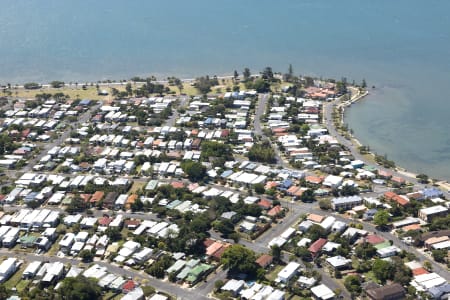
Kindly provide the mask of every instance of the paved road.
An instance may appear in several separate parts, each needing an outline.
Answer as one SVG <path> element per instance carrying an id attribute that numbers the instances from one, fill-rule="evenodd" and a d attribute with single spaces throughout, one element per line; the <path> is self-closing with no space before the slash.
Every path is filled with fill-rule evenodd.
<path id="1" fill-rule="evenodd" d="M 267 94 L 258 94 L 258 102 L 256 106 L 254 118 L 254 122 L 253 126 L 255 135 L 258 135 L 262 137 L 262 140 L 270 141 L 269 137 L 266 136 L 263 130 L 263 127 L 261 123 L 261 118 L 265 113 L 270 94 L 266 93 Z M 273 144 L 272 145 L 273 150 L 274 148 L 276 161 L 275 165 L 280 166 L 284 168 L 288 168 L 290 167 L 288 163 L 284 161 L 280 152 L 277 145 Z"/>
<path id="2" fill-rule="evenodd" d="M 185 96 L 181 96 L 179 99 L 180 103 L 179 104 L 176 108 L 172 106 L 172 113 L 170 117 L 164 122 L 164 125 L 167 126 L 174 127 L 179 116 L 178 108 L 184 108 L 186 105 L 189 99 L 189 97 Z"/>

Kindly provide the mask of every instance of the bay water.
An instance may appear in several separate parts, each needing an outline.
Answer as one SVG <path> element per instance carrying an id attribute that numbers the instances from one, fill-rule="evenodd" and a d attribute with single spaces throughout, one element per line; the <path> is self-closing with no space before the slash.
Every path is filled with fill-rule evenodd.
<path id="1" fill-rule="evenodd" d="M 386 155 L 410 171 L 425 173 L 435 178 L 450 179 L 450 42 L 450 1 L 390 0 L 347 0 L 337 1 L 315 0 L 239 0 L 215 1 L 199 0 L 185 1 L 175 0 L 169 1 L 137 0 L 129 1 L 47 0 L 43 1 L 23 0 L 2 0 L 0 11 L 0 83 L 48 82 L 54 80 L 81 82 L 109 79 L 120 80 L 136 76 L 154 75 L 161 79 L 167 76 L 187 78 L 203 75 L 225 75 L 249 67 L 254 73 L 270 65 L 275 71 L 286 72 L 289 64 L 293 65 L 295 73 L 328 78 L 346 78 L 360 83 L 364 77 L 370 86 L 375 86 L 368 98 L 352 106 L 346 113 L 346 121 L 360 141 L 378 153 Z"/>

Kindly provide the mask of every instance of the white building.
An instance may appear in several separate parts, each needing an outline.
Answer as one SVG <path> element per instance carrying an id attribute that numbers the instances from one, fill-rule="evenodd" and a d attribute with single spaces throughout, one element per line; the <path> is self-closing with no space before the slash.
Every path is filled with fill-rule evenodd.
<path id="1" fill-rule="evenodd" d="M 300 268 L 300 264 L 295 262 L 291 262 L 286 266 L 277 274 L 277 278 L 276 280 L 277 282 L 288 283 L 290 279 L 291 279 L 296 275 L 299 268 Z"/>

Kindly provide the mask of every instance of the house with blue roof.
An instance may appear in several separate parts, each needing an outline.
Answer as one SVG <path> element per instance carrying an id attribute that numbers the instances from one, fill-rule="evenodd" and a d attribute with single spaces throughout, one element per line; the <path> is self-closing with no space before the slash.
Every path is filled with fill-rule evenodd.
<path id="1" fill-rule="evenodd" d="M 434 198 L 442 197 L 445 194 L 442 191 L 434 187 L 430 187 L 432 188 L 425 188 L 422 192 L 425 198 L 429 199 Z"/>

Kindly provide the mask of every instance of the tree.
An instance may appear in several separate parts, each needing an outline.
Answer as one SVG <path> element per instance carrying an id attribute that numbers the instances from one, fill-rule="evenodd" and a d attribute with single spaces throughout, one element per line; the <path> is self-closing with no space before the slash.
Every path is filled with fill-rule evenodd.
<path id="1" fill-rule="evenodd" d="M 425 184 L 429 183 L 429 179 L 428 175 L 424 174 L 419 174 L 415 177 L 418 179 L 419 183 Z"/>
<path id="2" fill-rule="evenodd" d="M 63 280 L 61 286 L 58 290 L 61 295 L 63 299 L 72 300 L 92 300 L 101 299 L 101 289 L 98 285 L 96 281 L 85 277 L 81 275 L 75 277 L 68 277 Z"/>
<path id="3" fill-rule="evenodd" d="M 120 240 L 122 237 L 122 235 L 119 229 L 115 227 L 108 227 L 105 231 L 105 233 L 112 242 L 114 242 Z"/>
<path id="4" fill-rule="evenodd" d="M 272 147 L 268 141 L 264 141 L 264 142 L 260 144 L 256 143 L 252 146 L 248 153 L 249 160 L 252 161 L 271 163 L 275 163 L 276 161 L 275 156 L 275 152 Z"/>
<path id="5" fill-rule="evenodd" d="M 250 275 L 254 275 L 257 269 L 257 266 L 255 262 L 256 256 L 255 258 L 255 253 L 251 250 L 239 244 L 235 244 L 227 248 L 222 255 L 221 262 L 224 266 L 224 268 L 229 270 L 229 272 L 234 273 L 242 273 Z"/>
<path id="6" fill-rule="evenodd" d="M 133 212 L 136 211 L 142 211 L 144 208 L 144 204 L 140 198 L 138 197 L 135 201 L 135 202 L 131 204 L 131 209 Z"/>
<path id="7" fill-rule="evenodd" d="M 127 83 L 125 87 L 126 93 L 127 91 L 128 96 L 131 96 L 133 94 L 132 87 L 131 83 Z"/>
<path id="8" fill-rule="evenodd" d="M 355 275 L 350 275 L 346 277 L 344 281 L 344 285 L 349 292 L 353 294 L 360 294 L 362 290 L 359 276 Z"/>
<path id="9" fill-rule="evenodd" d="M 359 258 L 365 260 L 371 259 L 371 258 L 375 256 L 377 250 L 372 244 L 364 242 L 365 243 L 358 244 L 355 248 L 355 255 Z"/>
<path id="10" fill-rule="evenodd" d="M 266 80 L 271 81 L 274 79 L 274 75 L 271 67 L 267 67 L 263 70 L 262 74 L 262 78 Z"/>
<path id="11" fill-rule="evenodd" d="M 351 196 L 359 194 L 359 189 L 356 187 L 352 185 L 350 185 L 346 184 L 348 185 L 343 185 L 341 189 L 340 194 L 343 196 Z"/>
<path id="12" fill-rule="evenodd" d="M 33 82 L 28 82 L 30 83 L 25 83 L 24 86 L 25 89 L 37 89 L 41 88 L 41 85 L 37 83 Z"/>
<path id="13" fill-rule="evenodd" d="M 216 292 L 220 290 L 224 285 L 224 282 L 221 280 L 216 280 L 214 284 L 214 288 Z"/>
<path id="14" fill-rule="evenodd" d="M 448 254 L 448 250 L 444 249 L 439 249 L 437 250 L 432 250 L 432 254 L 433 258 L 436 262 L 445 263 Z"/>
<path id="15" fill-rule="evenodd" d="M 256 183 L 258 184 L 254 184 L 254 189 L 257 194 L 264 194 L 265 190 L 265 188 L 263 184 L 261 183 Z"/>
<path id="16" fill-rule="evenodd" d="M 310 228 L 307 233 L 309 237 L 312 241 L 314 241 L 320 238 L 323 238 L 327 236 L 327 232 L 324 228 L 319 225 L 315 224 L 313 224 Z"/>
<path id="17" fill-rule="evenodd" d="M 310 189 L 307 189 L 301 194 L 300 199 L 301 201 L 306 203 L 310 203 L 315 201 L 314 191 Z"/>
<path id="18" fill-rule="evenodd" d="M 248 81 L 250 79 L 251 75 L 250 69 L 249 68 L 245 68 L 243 72 L 243 77 L 244 81 Z"/>
<path id="19" fill-rule="evenodd" d="M 230 220 L 226 219 L 223 220 L 219 221 L 218 221 L 214 223 L 214 229 L 218 231 L 223 234 L 224 237 L 226 237 L 230 234 L 234 232 L 234 225 Z"/>
<path id="20" fill-rule="evenodd" d="M 273 256 L 274 260 L 278 262 L 281 261 L 282 253 L 282 249 L 277 245 L 273 245 L 270 250 L 270 254 Z"/>
<path id="21" fill-rule="evenodd" d="M 373 219 L 375 224 L 380 227 L 382 228 L 386 227 L 389 221 L 390 217 L 389 213 L 385 210 L 380 210 L 376 212 Z"/>
<path id="22" fill-rule="evenodd" d="M 196 162 L 191 160 L 186 160 L 181 163 L 181 167 L 191 181 L 198 181 L 204 179 L 204 178 L 206 174 L 206 167 L 203 166 L 200 162 Z"/>
<path id="23" fill-rule="evenodd" d="M 56 88 L 60 88 L 64 86 L 66 84 L 62 81 L 53 81 L 50 83 L 51 87 Z"/>
<path id="24" fill-rule="evenodd" d="M 233 79 L 234 77 L 234 80 L 238 79 L 239 75 L 236 69 L 234 72 Z"/>
<path id="25" fill-rule="evenodd" d="M 297 247 L 295 250 L 295 254 L 296 256 L 301 258 L 304 261 L 311 261 L 312 258 L 311 253 L 306 247 L 302 246 L 303 247 Z"/>
<path id="26" fill-rule="evenodd" d="M 86 248 L 79 253 L 79 255 L 84 263 L 88 263 L 93 261 L 94 256 L 92 252 Z"/>
<path id="27" fill-rule="evenodd" d="M 254 82 L 253 87 L 258 93 L 265 93 L 270 92 L 270 85 L 268 82 L 261 78 L 259 78 Z"/>
<path id="28" fill-rule="evenodd" d="M 326 199 L 320 199 L 318 203 L 320 208 L 324 210 L 330 210 L 332 208 L 331 201 L 332 200 Z"/>
<path id="29" fill-rule="evenodd" d="M 380 259 L 376 259 L 373 264 L 372 266 L 372 270 L 377 279 L 381 281 L 383 283 L 385 283 L 387 279 L 391 278 L 393 274 L 394 269 L 393 266 L 390 262 Z"/>
<path id="30" fill-rule="evenodd" d="M 361 86 L 364 90 L 367 86 L 366 80 L 364 79 L 363 78 L 361 85 Z"/>

